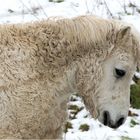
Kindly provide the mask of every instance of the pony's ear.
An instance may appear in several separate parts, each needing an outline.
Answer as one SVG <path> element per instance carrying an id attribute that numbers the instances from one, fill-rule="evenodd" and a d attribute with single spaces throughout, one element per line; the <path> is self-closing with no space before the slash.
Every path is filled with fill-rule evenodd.
<path id="1" fill-rule="evenodd" d="M 129 39 L 131 30 L 131 27 L 130 26 L 126 26 L 122 28 L 118 31 L 117 36 L 117 41 L 121 41 L 122 40 L 124 42 Z"/>
<path id="2" fill-rule="evenodd" d="M 116 44 L 121 46 L 127 43 L 128 44 L 130 45 L 131 41 L 130 43 L 131 39 L 130 41 L 131 27 L 129 26 L 125 26 L 121 28 L 116 32 L 115 41 Z M 113 46 L 109 48 L 108 53 L 109 54 L 112 52 L 115 47 Z"/>

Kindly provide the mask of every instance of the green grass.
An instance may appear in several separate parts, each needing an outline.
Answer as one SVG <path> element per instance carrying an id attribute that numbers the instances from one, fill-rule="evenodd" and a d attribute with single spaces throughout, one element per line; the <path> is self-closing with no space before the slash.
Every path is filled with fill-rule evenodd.
<path id="1" fill-rule="evenodd" d="M 79 130 L 84 131 L 88 131 L 89 129 L 89 125 L 87 124 L 82 124 L 81 126 L 80 124 Z"/>
<path id="2" fill-rule="evenodd" d="M 136 84 L 135 85 L 131 85 L 131 89 L 130 87 L 131 93 L 131 98 L 130 96 L 131 100 L 131 105 L 133 108 L 140 109 L 140 85 Z"/>
<path id="3" fill-rule="evenodd" d="M 139 123 L 132 119 L 131 119 L 130 123 L 130 127 L 134 127 L 135 125 L 139 125 Z"/>
<path id="4" fill-rule="evenodd" d="M 76 116 L 78 113 L 79 112 L 85 107 L 79 107 L 76 105 L 69 105 L 68 108 L 69 111 L 70 109 L 70 115 L 71 113 L 70 118 L 71 119 L 76 119 Z"/>
<path id="5" fill-rule="evenodd" d="M 68 129 L 72 129 L 73 127 L 72 128 L 72 123 L 70 122 L 66 122 L 64 129 L 64 133 L 68 132 Z"/>
<path id="6" fill-rule="evenodd" d="M 121 140 L 133 140 L 133 139 L 126 136 L 121 136 Z"/>

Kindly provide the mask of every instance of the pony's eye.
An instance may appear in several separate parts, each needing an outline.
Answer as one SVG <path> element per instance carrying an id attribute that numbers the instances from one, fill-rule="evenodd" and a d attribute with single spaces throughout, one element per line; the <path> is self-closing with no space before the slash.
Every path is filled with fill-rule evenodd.
<path id="1" fill-rule="evenodd" d="M 126 73 L 126 71 L 124 70 L 115 68 L 115 76 L 116 78 L 120 78 L 124 76 Z"/>

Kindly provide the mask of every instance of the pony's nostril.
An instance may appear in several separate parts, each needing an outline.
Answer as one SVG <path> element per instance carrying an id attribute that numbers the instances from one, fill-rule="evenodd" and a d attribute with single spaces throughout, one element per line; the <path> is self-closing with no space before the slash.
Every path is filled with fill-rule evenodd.
<path id="1" fill-rule="evenodd" d="M 125 118 L 123 117 L 121 117 L 117 122 L 116 126 L 118 127 L 124 123 Z"/>
<path id="2" fill-rule="evenodd" d="M 103 113 L 103 117 L 104 121 L 103 120 L 104 125 L 109 125 L 110 121 L 110 116 L 108 111 L 104 111 Z"/>
<path id="3" fill-rule="evenodd" d="M 103 124 L 112 128 L 117 128 L 124 123 L 125 119 L 124 117 L 119 118 L 116 122 L 115 120 L 115 124 L 113 120 L 111 120 L 110 115 L 108 111 L 104 111 L 103 114 Z"/>

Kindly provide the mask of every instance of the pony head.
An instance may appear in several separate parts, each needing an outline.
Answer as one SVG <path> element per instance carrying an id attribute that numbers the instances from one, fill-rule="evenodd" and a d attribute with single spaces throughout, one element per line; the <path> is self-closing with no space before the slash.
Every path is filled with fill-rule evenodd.
<path id="1" fill-rule="evenodd" d="M 88 36 L 88 41 L 91 40 L 91 43 L 88 43 L 89 50 L 83 56 L 79 65 L 79 69 L 78 87 L 80 95 L 83 97 L 86 106 L 94 118 L 98 118 L 100 122 L 112 128 L 117 128 L 124 123 L 128 115 L 130 104 L 130 85 L 138 63 L 139 41 L 138 37 L 134 31 L 133 27 L 129 26 L 126 24 L 112 20 L 113 21 L 104 20 L 96 18 L 90 17 L 89 16 L 88 20 L 90 27 L 87 28 L 90 29 L 84 32 L 89 32 L 90 36 Z"/>

